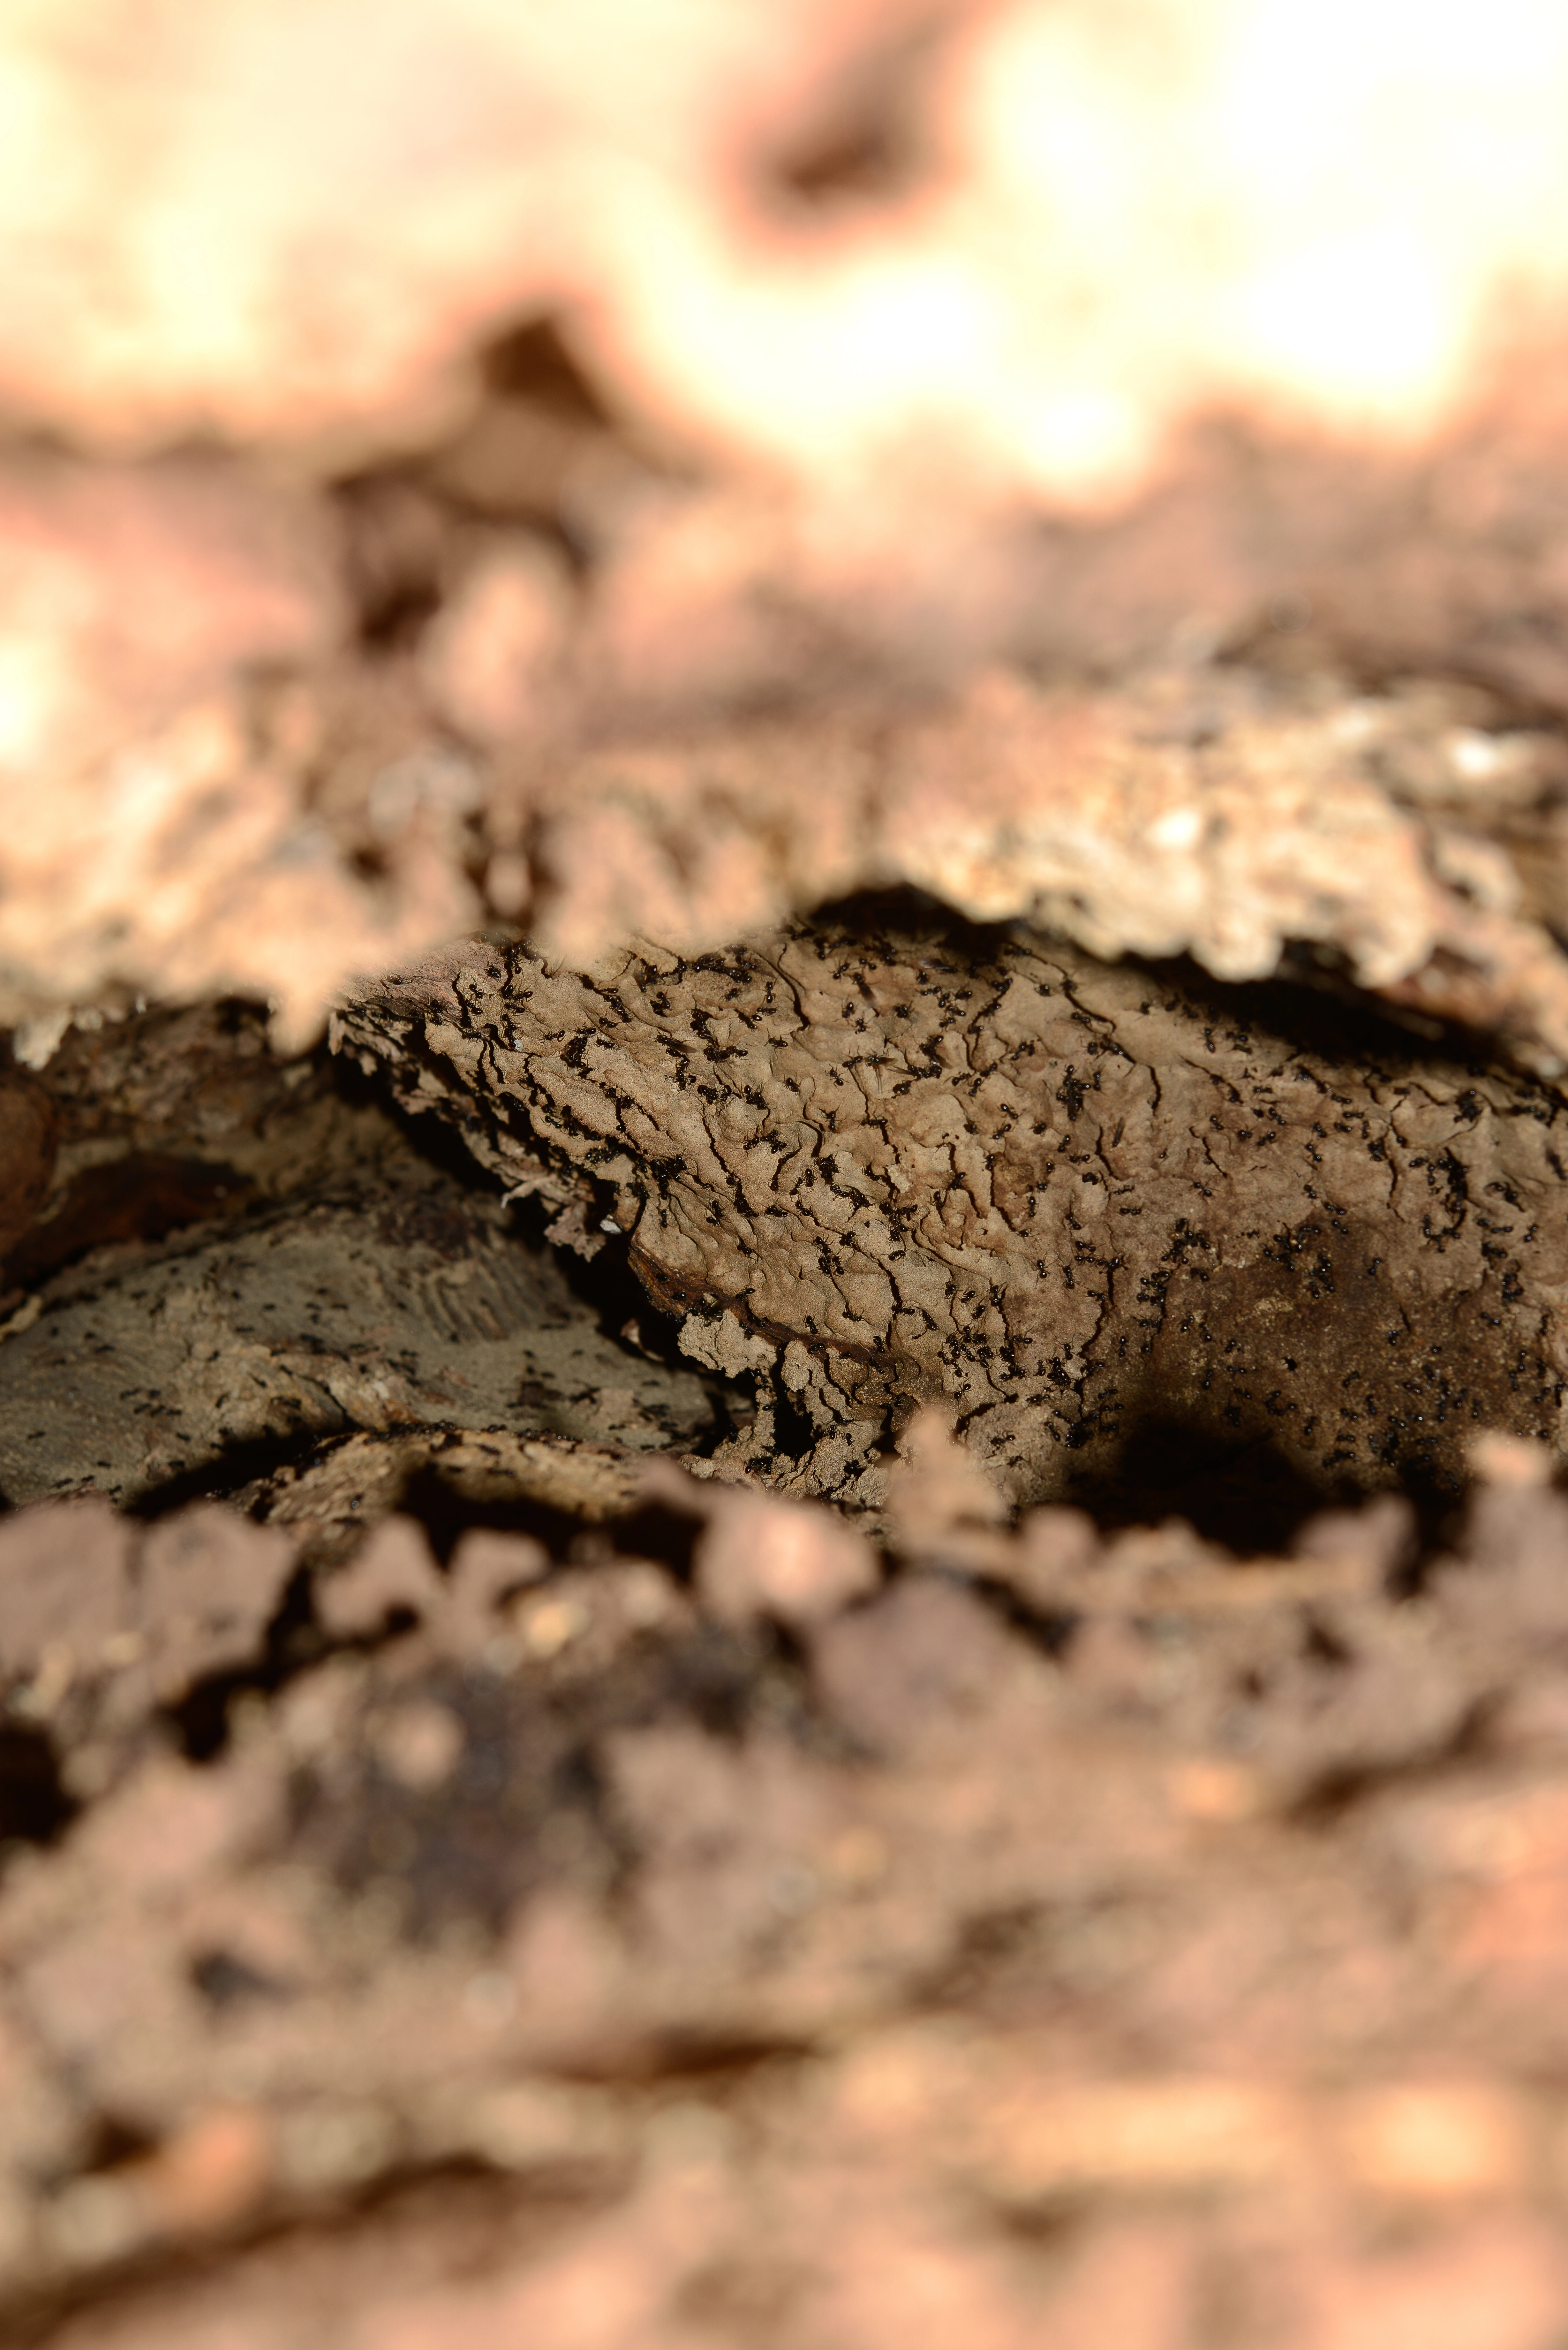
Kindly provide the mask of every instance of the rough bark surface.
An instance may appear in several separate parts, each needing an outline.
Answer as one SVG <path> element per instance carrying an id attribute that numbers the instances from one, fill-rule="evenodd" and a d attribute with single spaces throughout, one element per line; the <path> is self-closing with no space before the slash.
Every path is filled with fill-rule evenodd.
<path id="1" fill-rule="evenodd" d="M 550 1252 L 526 1246 L 500 1205 L 431 1179 L 294 1203 L 214 1237 L 196 1233 L 123 1261 L 98 1256 L 38 1294 L 39 1318 L 9 1341 L 0 1403 L 0 1489 L 14 1505 L 83 1486 L 130 1502 L 180 1477 L 223 1478 L 225 1455 L 348 1430 L 455 1423 L 602 1437 L 645 1447 L 679 1444 L 709 1429 L 712 1407 L 699 1378 L 643 1361 L 597 1331 L 572 1296 Z"/>
<path id="2" fill-rule="evenodd" d="M 1547 1088 L 1449 1059 L 1389 1031 L 1379 1044 L 1290 1035 L 1265 1003 L 1189 993 L 1165 974 L 1097 963 L 1073 948 L 895 918 L 891 927 L 805 926 L 690 962 L 647 945 L 586 976 L 548 966 L 528 946 L 471 944 L 381 987 L 340 1015 L 338 1042 L 388 1068 L 405 1107 L 437 1108 L 506 1181 L 566 1200 L 562 1235 L 625 1232 L 631 1263 L 659 1304 L 683 1315 L 687 1352 L 735 1378 L 748 1369 L 809 1419 L 815 1443 L 784 1478 L 869 1504 L 880 1499 L 875 1456 L 921 1399 L 948 1397 L 967 1440 L 1020 1500 L 1105 1487 L 1134 1467 L 1158 1485 L 1149 1446 L 1200 1447 L 1206 1468 L 1271 1470 L 1312 1487 L 1457 1480 L 1464 1440 L 1478 1424 L 1556 1439 L 1563 1387 L 1568 1223 L 1562 1191 L 1568 1112 Z M 779 1435 L 774 1414 L 758 1422 L 746 1458 L 765 1461 Z"/>
<path id="3" fill-rule="evenodd" d="M 10 1070 L 0 1084 L 0 1145 L 12 1165 L 11 1209 L 34 1214 L 4 1259 L 0 1338 L 0 1495 L 13 1507 L 62 1492 L 92 1492 L 140 1505 L 155 1493 L 231 1492 L 263 1466 L 350 1431 L 504 1427 L 514 1439 L 545 1432 L 637 1448 L 685 1445 L 712 1431 L 715 1384 L 620 1341 L 566 1282 L 557 1253 L 527 1233 L 476 1171 L 467 1183 L 421 1158 L 394 1118 L 374 1100 L 348 1100 L 326 1055 L 280 1062 L 255 1010 L 227 1005 L 73 1028 L 40 1079 Z"/>
<path id="4" fill-rule="evenodd" d="M 1543 517 L 1562 503 L 1560 459 L 1484 431 L 1444 465 L 1370 476 L 1355 458 L 1235 433 L 1188 453 L 1177 480 L 1105 528 L 1019 526 L 996 594 L 983 593 L 984 550 L 926 548 L 933 577 L 915 593 L 901 541 L 850 580 L 815 571 L 775 515 L 724 488 L 649 486 L 607 521 L 576 575 L 560 555 L 561 514 L 503 483 L 479 515 L 450 490 L 439 462 L 283 501 L 235 459 L 116 470 L 0 454 L 0 522 L 12 560 L 0 597 L 0 673 L 17 680 L 0 733 L 0 1014 L 41 1066 L 73 1007 L 244 992 L 270 1000 L 279 1036 L 307 1041 L 337 991 L 494 917 L 523 921 L 545 951 L 583 967 L 646 931 L 693 954 L 862 888 L 912 884 L 981 920 L 1030 919 L 1103 952 L 1187 953 L 1230 980 L 1268 976 L 1289 941 L 1317 941 L 1376 989 L 1496 1032 L 1523 1065 L 1551 1076 L 1568 1066 L 1568 973 L 1555 939 L 1568 901 L 1562 584 Z M 1455 472 L 1485 524 L 1458 536 L 1432 521 Z"/>
<path id="5" fill-rule="evenodd" d="M 1568 11 L 1282 0 L 584 0 L 556 11 L 500 0 L 16 0 L 0 13 L 0 2336 L 63 2350 L 1564 2350 L 1568 2304 L 1568 1503 L 1554 1487 L 1568 1349 Z M 313 1046 L 332 1006 L 374 1084 Z M 386 1081 L 471 1148 L 389 1113 Z"/>

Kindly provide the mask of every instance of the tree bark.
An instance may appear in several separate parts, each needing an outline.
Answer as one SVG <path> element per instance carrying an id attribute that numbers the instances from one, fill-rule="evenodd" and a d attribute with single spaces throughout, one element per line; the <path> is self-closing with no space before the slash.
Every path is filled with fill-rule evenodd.
<path id="1" fill-rule="evenodd" d="M 764 1400 L 746 1458 L 762 1467 L 801 1414 L 810 1440 L 773 1469 L 782 1482 L 875 1507 L 889 1442 L 919 1401 L 945 1396 L 966 1439 L 1018 1501 L 1110 1496 L 1128 1482 L 1179 1502 L 1194 1479 L 1303 1493 L 1404 1483 L 1441 1492 L 1458 1482 L 1469 1433 L 1482 1425 L 1556 1440 L 1563 1390 L 1563 1311 L 1568 1256 L 1563 1184 L 1568 1119 L 1555 1093 L 1376 1026 L 1334 1037 L 1313 1006 L 1292 1035 L 1282 993 L 1191 992 L 1167 972 L 1098 963 L 1075 948 L 1022 935 L 965 933 L 898 915 L 884 927 L 802 926 L 691 962 L 645 944 L 588 976 L 547 966 L 529 947 L 473 942 L 368 993 L 339 1018 L 338 1044 L 389 1067 L 405 1103 L 438 1110 L 507 1183 L 554 1197 L 584 1247 L 624 1232 L 632 1265 L 700 1362 L 757 1376 Z"/>

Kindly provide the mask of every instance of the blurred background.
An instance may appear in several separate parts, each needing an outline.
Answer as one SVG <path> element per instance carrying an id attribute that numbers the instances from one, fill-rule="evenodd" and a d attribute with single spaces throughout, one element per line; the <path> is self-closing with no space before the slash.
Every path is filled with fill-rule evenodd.
<path id="1" fill-rule="evenodd" d="M 985 919 L 1035 910 L 1103 950 L 1188 951 L 1230 977 L 1263 975 L 1288 937 L 1319 941 L 1376 985 L 1407 984 L 1446 943 L 1470 976 L 1421 982 L 1550 1065 L 1568 1048 L 1551 955 L 1507 919 L 1557 904 L 1559 847 L 1533 723 L 1563 708 L 1561 400 L 1568 26 L 1542 0 L 1294 9 L 1274 0 L 1120 0 L 1112 7 L 866 0 L 747 10 L 704 0 L 587 0 L 566 20 L 496 0 L 164 7 L 130 0 L 12 0 L 0 14 L 0 215 L 6 326 L 1 355 L 0 1009 L 41 1038 L 77 999 L 240 987 L 273 1002 L 280 1037 L 316 1034 L 333 989 L 489 914 L 584 961 L 639 928 L 704 944 L 865 883 L 907 879 Z M 1265 841 L 1232 810 L 1215 847 L 1202 743 L 1249 723 L 1248 780 L 1317 764 Z M 1396 811 L 1425 794 L 1472 837 L 1511 821 L 1520 871 L 1451 886 Z M 1353 812 L 1299 819 L 1324 759 L 1363 780 Z M 1300 726 L 1376 690 L 1327 754 Z M 1383 839 L 1393 902 L 1366 903 L 1366 827 Z"/>

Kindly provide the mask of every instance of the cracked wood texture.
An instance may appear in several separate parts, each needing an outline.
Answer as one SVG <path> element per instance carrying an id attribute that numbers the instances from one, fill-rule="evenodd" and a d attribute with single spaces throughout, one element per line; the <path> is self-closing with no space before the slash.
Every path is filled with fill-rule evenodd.
<path id="1" fill-rule="evenodd" d="M 687 962 L 646 942 L 587 976 L 549 966 L 527 945 L 472 941 L 373 990 L 339 1017 L 337 1044 L 389 1071 L 405 1103 L 441 1111 L 506 1183 L 557 1204 L 556 1236 L 592 1249 L 607 1217 L 656 1302 L 682 1317 L 686 1350 L 729 1375 L 755 1372 L 764 1409 L 737 1450 L 784 1482 L 878 1507 L 887 1452 L 914 1403 L 944 1394 L 967 1440 L 1016 1498 L 1187 1499 L 1184 1481 L 1231 1486 L 1255 1516 L 1260 1493 L 1315 1494 L 1405 1481 L 1437 1493 L 1453 1489 L 1478 1425 L 1557 1439 L 1563 1388 L 1568 1118 L 1551 1090 L 1377 1028 L 1329 1035 L 1340 1015 L 1308 1003 L 1294 1033 L 1239 992 L 1198 996 L 1170 979 L 1029 936 L 956 932 L 902 908 L 881 928 L 827 920 Z"/>

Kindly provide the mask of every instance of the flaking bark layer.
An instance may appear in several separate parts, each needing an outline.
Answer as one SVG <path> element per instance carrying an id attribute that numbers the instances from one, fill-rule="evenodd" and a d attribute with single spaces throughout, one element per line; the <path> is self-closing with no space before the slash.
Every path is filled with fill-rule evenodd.
<path id="1" fill-rule="evenodd" d="M 592 1248 L 604 1226 L 628 1234 L 631 1263 L 699 1361 L 758 1377 L 764 1401 L 749 1455 L 784 1481 L 874 1505 L 883 1455 L 915 1402 L 945 1395 L 965 1436 L 1020 1501 L 1173 1482 L 1193 1468 L 1326 1491 L 1405 1481 L 1449 1487 L 1478 1425 L 1557 1439 L 1563 1388 L 1568 1113 L 1549 1089 L 1389 1038 L 1325 1050 L 1143 969 L 1101 965 L 1075 948 L 1023 936 L 961 937 L 901 918 L 896 927 L 805 926 L 690 962 L 644 944 L 588 976 L 548 967 L 528 946 L 472 942 L 375 990 L 341 1016 L 337 1040 L 390 1072 L 406 1102 L 440 1110 L 508 1183 L 559 1201 L 558 1233 Z M 782 1458 L 781 1438 L 805 1425 L 810 1434 Z"/>

